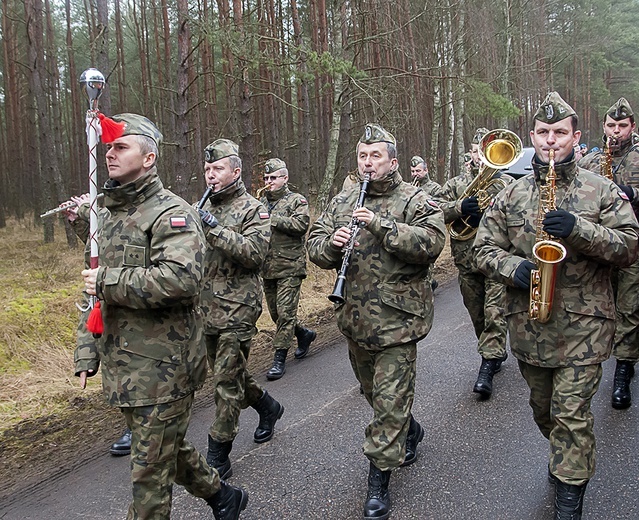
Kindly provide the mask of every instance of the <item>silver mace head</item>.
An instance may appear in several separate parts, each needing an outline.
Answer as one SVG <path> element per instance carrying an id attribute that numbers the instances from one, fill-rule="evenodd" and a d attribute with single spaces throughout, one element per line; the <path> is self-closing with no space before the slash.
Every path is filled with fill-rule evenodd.
<path id="1" fill-rule="evenodd" d="M 82 73 L 80 77 L 80 82 L 85 88 L 85 93 L 89 102 L 90 109 L 93 110 L 97 109 L 97 101 L 101 95 L 106 82 L 103 74 L 98 70 L 94 68 L 89 68 Z"/>

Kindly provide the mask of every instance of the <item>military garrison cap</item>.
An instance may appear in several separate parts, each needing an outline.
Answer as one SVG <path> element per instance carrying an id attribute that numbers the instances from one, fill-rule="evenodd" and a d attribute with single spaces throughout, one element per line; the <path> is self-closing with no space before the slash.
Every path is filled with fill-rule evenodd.
<path id="1" fill-rule="evenodd" d="M 534 120 L 537 120 L 547 124 L 553 124 L 566 118 L 577 114 L 572 107 L 566 102 L 565 102 L 557 92 L 554 91 L 549 93 L 538 109 L 534 116 Z"/>
<path id="2" fill-rule="evenodd" d="M 611 117 L 614 121 L 619 121 L 633 116 L 633 112 L 627 100 L 622 96 L 617 102 L 610 107 L 606 114 L 606 115 Z"/>
<path id="3" fill-rule="evenodd" d="M 396 146 L 396 140 L 394 136 L 380 125 L 374 123 L 370 123 L 365 126 L 364 133 L 358 142 L 365 144 L 371 144 L 381 142 L 386 142 Z"/>
<path id="4" fill-rule="evenodd" d="M 278 158 L 272 158 L 267 161 L 265 165 L 265 173 L 268 174 L 272 173 L 278 170 L 286 168 L 286 163 L 282 160 Z"/>
<path id="5" fill-rule="evenodd" d="M 204 151 L 204 158 L 206 163 L 212 163 L 229 156 L 239 156 L 239 146 L 233 141 L 226 139 L 217 139 L 206 147 Z"/>
<path id="6" fill-rule="evenodd" d="M 163 136 L 154 123 L 147 118 L 141 115 L 132 113 L 123 113 L 114 116 L 111 118 L 113 121 L 125 123 L 124 129 L 121 136 L 132 135 L 140 135 L 148 137 L 154 140 L 159 147 L 163 139 Z"/>
<path id="7" fill-rule="evenodd" d="M 484 136 L 490 132 L 487 128 L 481 127 L 476 130 L 472 140 L 472 144 L 479 144 Z"/>
<path id="8" fill-rule="evenodd" d="M 416 167 L 420 165 L 420 164 L 424 164 L 425 162 L 423 158 L 419 156 L 413 156 L 411 159 L 410 163 L 411 167 Z"/>

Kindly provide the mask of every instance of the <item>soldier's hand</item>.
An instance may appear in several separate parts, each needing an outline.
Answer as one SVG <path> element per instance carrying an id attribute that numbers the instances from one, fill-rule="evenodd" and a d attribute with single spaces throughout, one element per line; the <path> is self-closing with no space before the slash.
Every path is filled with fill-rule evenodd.
<path id="1" fill-rule="evenodd" d="M 214 216 L 208 211 L 199 208 L 198 212 L 200 216 L 203 223 L 212 228 L 214 228 L 218 225 L 218 221 L 216 217 Z"/>
<path id="2" fill-rule="evenodd" d="M 473 196 L 474 197 L 469 197 L 463 200 L 461 205 L 462 215 L 477 215 L 481 212 L 478 201 L 477 197 Z"/>
<path id="3" fill-rule="evenodd" d="M 357 219 L 361 223 L 365 226 L 371 223 L 375 215 L 372 211 L 364 207 L 356 209 L 353 213 L 353 217 Z"/>
<path id="4" fill-rule="evenodd" d="M 530 288 L 531 274 L 531 270 L 536 269 L 536 265 L 532 262 L 528 260 L 525 260 L 519 264 L 516 269 L 513 278 L 514 285 L 519 288 L 527 290 Z"/>
<path id="5" fill-rule="evenodd" d="M 547 233 L 555 237 L 562 238 L 568 237 L 572 231 L 576 222 L 576 217 L 567 211 L 559 209 L 561 210 L 557 210 L 549 211 L 546 215 L 542 223 L 543 225 L 543 230 Z"/>
<path id="6" fill-rule="evenodd" d="M 334 246 L 341 249 L 347 244 L 350 239 L 351 235 L 351 231 L 349 227 L 344 226 L 336 230 L 333 236 L 332 243 Z"/>
<path id="7" fill-rule="evenodd" d="M 96 291 L 97 275 L 99 268 L 94 268 L 92 269 L 86 269 L 81 272 L 85 285 L 85 290 L 87 294 L 94 296 L 97 294 Z"/>
<path id="8" fill-rule="evenodd" d="M 623 185 L 618 185 L 618 188 L 627 196 L 629 201 L 633 203 L 634 197 L 634 191 L 632 187 L 631 186 Z"/>

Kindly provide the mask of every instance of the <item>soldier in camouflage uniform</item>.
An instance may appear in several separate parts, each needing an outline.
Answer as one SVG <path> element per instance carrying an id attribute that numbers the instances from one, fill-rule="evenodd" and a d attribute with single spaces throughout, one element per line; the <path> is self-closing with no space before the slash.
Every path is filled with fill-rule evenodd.
<path id="1" fill-rule="evenodd" d="M 612 396 L 612 406 L 617 409 L 625 409 L 631 405 L 631 396 L 630 383 L 634 373 L 634 366 L 639 357 L 639 261 L 632 265 L 616 270 L 616 311 L 617 323 L 613 348 L 613 355 L 617 359 Z M 608 111 L 603 125 L 604 133 L 604 144 L 610 139 L 611 171 L 613 180 L 631 201 L 636 215 L 639 208 L 639 147 L 632 136 L 636 127 L 632 110 L 625 98 L 620 98 Z M 601 173 L 603 150 L 585 156 L 579 163 L 581 167 L 597 173 Z"/>
<path id="2" fill-rule="evenodd" d="M 441 188 L 439 184 L 431 179 L 428 172 L 428 168 L 424 159 L 419 156 L 413 156 L 410 163 L 411 169 L 411 181 L 413 185 L 422 188 L 426 193 L 429 198 L 436 198 Z"/>
<path id="3" fill-rule="evenodd" d="M 97 340 L 86 330 L 86 315 L 80 322 L 74 367 L 84 389 L 87 377 L 93 375 L 101 364 L 104 393 L 110 404 L 121 408 L 132 434 L 131 465 L 133 496 L 126 519 L 170 519 L 173 482 L 183 485 L 192 495 L 205 499 L 212 508 L 216 519 L 238 519 L 247 502 L 247 492 L 221 482 L 218 474 L 185 438 L 195 390 L 202 386 L 206 373 L 206 362 L 200 315 L 196 307 L 204 270 L 203 258 L 204 238 L 198 216 L 185 201 L 164 188 L 155 167 L 161 135 L 152 122 L 138 114 L 122 114 L 112 119 L 125 123 L 122 136 L 107 144 L 106 160 L 109 178 L 104 187 L 104 208 L 99 211 L 99 267 L 82 271 L 86 293 L 99 298 L 105 331 Z"/>
<path id="4" fill-rule="evenodd" d="M 354 217 L 364 226 L 358 234 L 345 283 L 345 302 L 335 308 L 339 329 L 346 336 L 352 368 L 374 413 L 373 419 L 367 427 L 363 450 L 370 462 L 367 499 L 364 506 L 364 519 L 386 519 L 389 515 L 390 502 L 388 488 L 391 470 L 415 462 L 417 446 L 424 436 L 423 428 L 411 414 L 414 392 L 417 343 L 429 333 L 433 317 L 433 298 L 428 273 L 445 244 L 445 229 L 442 212 L 422 190 L 402 181 L 397 165 L 395 137 L 378 125 L 368 124 L 357 146 L 358 174 L 361 183 L 365 175 L 370 175 L 370 182 L 364 207 L 355 210 L 359 189 L 347 189 L 338 194 L 311 229 L 308 240 L 309 258 L 323 269 L 340 269 L 344 248 L 353 233 L 349 225 Z"/>
<path id="5" fill-rule="evenodd" d="M 481 399 L 489 399 L 493 391 L 493 379 L 507 357 L 506 345 L 507 341 L 506 321 L 504 316 L 503 301 L 505 289 L 503 285 L 486 277 L 476 269 L 471 251 L 473 240 L 462 240 L 451 236 L 450 245 L 455 264 L 458 269 L 458 280 L 464 304 L 471 318 L 478 341 L 478 351 L 482 359 L 477 380 L 472 391 L 481 395 Z M 444 213 L 446 223 L 451 224 L 463 218 L 469 226 L 476 227 L 481 217 L 477 196 L 463 197 L 465 190 L 479 173 L 481 164 L 479 153 L 480 140 L 489 132 L 484 128 L 479 128 L 475 133 L 471 145 L 471 161 L 470 170 L 447 181 L 440 191 L 437 200 Z M 506 184 L 512 182 L 512 177 L 495 171 L 492 179 L 499 179 Z"/>
<path id="6" fill-rule="evenodd" d="M 595 442 L 591 401 L 598 388 L 602 373 L 601 363 L 609 357 L 615 328 L 615 311 L 611 281 L 611 265 L 629 265 L 636 259 L 639 227 L 625 193 L 607 179 L 577 167 L 572 147 L 580 138 L 575 111 L 555 92 L 551 92 L 536 113 L 531 138 L 536 154 L 532 160 L 533 172 L 509 185 L 496 198 L 482 219 L 473 247 L 478 268 L 488 276 L 507 284 L 506 313 L 512 352 L 518 360 L 520 370 L 530 389 L 530 403 L 535 421 L 541 432 L 550 441 L 549 479 L 555 486 L 555 519 L 581 520 L 585 488 L 595 471 Z M 533 263 L 532 249 L 542 231 L 565 247 L 567 254 L 557 271 L 550 319 L 545 324 L 529 318 L 531 270 L 537 266 Z M 540 187 L 545 184 L 549 168 L 549 150 L 555 150 L 556 189 L 554 197 L 557 209 L 546 213 L 538 230 Z"/>
<path id="7" fill-rule="evenodd" d="M 297 314 L 302 282 L 306 275 L 306 257 L 305 238 L 310 222 L 308 203 L 305 197 L 290 190 L 288 186 L 288 172 L 285 162 L 278 158 L 267 160 L 265 167 L 265 191 L 260 201 L 270 212 L 271 233 L 270 246 L 262 269 L 265 297 L 270 315 L 277 327 L 273 341 L 274 355 L 273 365 L 267 373 L 267 379 L 276 380 L 284 376 L 287 353 L 295 336 L 298 344 L 294 355 L 296 359 L 301 359 L 307 355 L 311 342 L 317 337 L 315 332 L 302 326 L 297 319 Z"/>
<path id="8" fill-rule="evenodd" d="M 204 225 L 207 244 L 206 251 L 207 272 L 201 297 L 207 353 L 214 380 L 215 417 L 209 429 L 207 462 L 218 469 L 223 479 L 233 475 L 229 455 L 239 428 L 239 418 L 241 410 L 250 406 L 258 412 L 260 419 L 254 434 L 254 442 L 261 443 L 269 441 L 273 436 L 275 423 L 283 414 L 285 408 L 259 386 L 246 368 L 252 340 L 257 331 L 256 322 L 262 310 L 261 305 L 263 295 L 260 270 L 268 251 L 271 225 L 268 210 L 248 193 L 241 178 L 242 165 L 237 144 L 227 139 L 218 139 L 204 149 L 204 175 L 208 186 L 212 188 L 212 193 L 199 211 Z"/>

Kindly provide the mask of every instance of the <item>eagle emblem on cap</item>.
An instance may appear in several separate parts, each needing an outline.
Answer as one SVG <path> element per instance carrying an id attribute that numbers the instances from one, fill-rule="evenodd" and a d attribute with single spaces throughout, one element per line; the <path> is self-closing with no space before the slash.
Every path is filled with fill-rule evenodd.
<path id="1" fill-rule="evenodd" d="M 550 120 L 553 118 L 554 114 L 554 110 L 552 105 L 550 104 L 545 105 L 546 119 Z"/>

